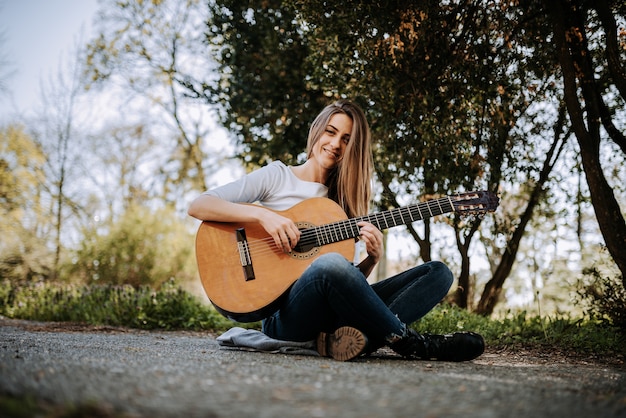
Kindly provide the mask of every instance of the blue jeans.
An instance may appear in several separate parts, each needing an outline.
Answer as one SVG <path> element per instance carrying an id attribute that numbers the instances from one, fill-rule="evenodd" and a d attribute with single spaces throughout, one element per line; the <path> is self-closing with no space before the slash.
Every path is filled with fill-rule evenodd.
<path id="1" fill-rule="evenodd" d="M 370 285 L 360 270 L 337 252 L 323 255 L 316 259 L 288 291 L 277 312 L 263 321 L 263 332 L 272 338 L 290 341 L 309 341 L 315 339 L 320 332 L 332 332 L 339 327 L 347 325 L 358 329 L 368 337 L 372 348 L 379 348 L 394 338 L 406 334 L 406 324 L 410 324 L 423 316 L 445 297 L 453 282 L 453 275 L 445 264 L 436 261 L 425 263 L 384 280 Z"/>

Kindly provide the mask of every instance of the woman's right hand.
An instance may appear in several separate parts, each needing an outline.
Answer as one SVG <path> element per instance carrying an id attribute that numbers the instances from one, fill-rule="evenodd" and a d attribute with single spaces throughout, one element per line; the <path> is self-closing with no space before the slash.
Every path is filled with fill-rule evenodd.
<path id="1" fill-rule="evenodd" d="M 188 214 L 200 220 L 216 221 L 221 222 L 258 222 L 273 239 L 278 248 L 285 252 L 290 252 L 292 248 L 296 245 L 301 235 L 300 231 L 292 220 L 268 209 L 257 205 L 241 204 L 229 202 L 213 196 L 204 194 L 195 199 L 190 206 Z"/>
<path id="2" fill-rule="evenodd" d="M 287 253 L 296 245 L 299 240 L 301 235 L 300 231 L 292 220 L 269 210 L 264 210 L 265 213 L 260 217 L 259 221 L 261 225 L 265 230 L 273 239 L 278 248 Z"/>

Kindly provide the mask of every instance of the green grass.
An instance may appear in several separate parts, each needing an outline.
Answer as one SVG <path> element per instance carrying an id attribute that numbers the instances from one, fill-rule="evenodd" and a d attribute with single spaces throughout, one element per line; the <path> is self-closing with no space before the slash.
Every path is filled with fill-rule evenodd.
<path id="1" fill-rule="evenodd" d="M 169 282 L 157 291 L 148 287 L 134 288 L 130 286 L 96 285 L 84 286 L 43 283 L 16 285 L 6 280 L 0 283 L 0 315 L 11 318 L 41 321 L 77 322 L 95 325 L 107 325 L 146 329 L 181 330 L 203 330 L 220 333 L 235 325 L 259 329 L 260 323 L 236 324 L 220 315 L 212 306 L 205 304 L 175 284 Z M 483 335 L 490 348 L 513 348 L 522 347 L 601 356 L 605 357 L 626 354 L 626 337 L 622 330 L 602 322 L 581 318 L 528 316 L 525 312 L 510 314 L 500 319 L 492 319 L 477 315 L 451 305 L 441 304 L 412 326 L 420 333 L 445 333 L 467 330 L 478 332 Z"/>

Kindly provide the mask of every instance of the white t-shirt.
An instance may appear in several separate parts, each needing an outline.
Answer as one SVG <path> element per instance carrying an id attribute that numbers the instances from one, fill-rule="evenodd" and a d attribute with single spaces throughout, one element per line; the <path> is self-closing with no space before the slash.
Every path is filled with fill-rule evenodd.
<path id="1" fill-rule="evenodd" d="M 270 209 L 281 211 L 288 209 L 306 199 L 314 197 L 328 197 L 328 188 L 321 183 L 304 181 L 298 178 L 289 167 L 280 161 L 275 161 L 233 182 L 206 192 L 204 194 L 212 195 L 227 201 L 235 203 L 258 203 Z"/>

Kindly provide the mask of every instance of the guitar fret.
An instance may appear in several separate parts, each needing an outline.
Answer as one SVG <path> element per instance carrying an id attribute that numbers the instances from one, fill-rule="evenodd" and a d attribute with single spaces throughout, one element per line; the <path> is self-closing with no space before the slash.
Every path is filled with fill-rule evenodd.
<path id="1" fill-rule="evenodd" d="M 342 222 L 338 222 L 336 226 L 336 230 L 340 241 L 346 239 L 344 236 L 343 229 L 343 224 Z"/>
<path id="2" fill-rule="evenodd" d="M 348 226 L 348 221 L 344 221 L 343 223 L 342 221 L 343 228 L 344 226 L 344 231 L 346 235 L 346 239 L 349 238 L 350 238 L 350 234 L 347 228 Z"/>
<path id="3" fill-rule="evenodd" d="M 333 239 L 333 229 L 332 224 L 328 224 L 326 230 L 327 230 L 328 238 L 328 243 L 330 243 L 334 242 Z"/>
<path id="4" fill-rule="evenodd" d="M 402 210 L 401 208 L 397 208 L 394 212 L 395 214 L 393 218 L 393 219 L 396 224 L 396 225 L 400 225 L 404 224 L 404 219 L 402 216 Z"/>
<path id="5" fill-rule="evenodd" d="M 412 222 L 412 219 L 410 211 L 408 207 L 403 207 L 405 208 L 400 208 L 401 213 L 403 213 L 403 219 L 405 222 L 405 224 L 408 224 Z"/>
<path id="6" fill-rule="evenodd" d="M 319 227 L 314 227 L 310 229 L 312 230 L 315 237 L 315 242 L 317 246 L 321 246 L 322 244 L 322 240 L 319 231 Z"/>
<path id="7" fill-rule="evenodd" d="M 403 210 L 405 214 L 409 217 L 409 222 L 406 223 L 408 224 L 412 222 L 413 222 L 413 216 L 411 216 L 411 210 L 408 208 L 404 208 Z"/>
<path id="8" fill-rule="evenodd" d="M 359 236 L 360 232 L 360 228 L 358 227 L 357 223 L 360 222 L 360 219 L 354 219 L 351 223 L 350 221 L 351 229 L 352 233 L 355 238 Z"/>
<path id="9" fill-rule="evenodd" d="M 414 221 L 411 211 L 409 207 L 407 207 L 406 206 L 405 211 L 408 216 L 410 220 L 410 222 L 414 222 Z"/>
<path id="10" fill-rule="evenodd" d="M 424 205 L 420 203 L 419 205 L 418 203 L 418 210 L 420 214 L 421 219 L 425 219 L 426 217 L 422 212 L 423 206 Z"/>
<path id="11" fill-rule="evenodd" d="M 400 217 L 402 224 L 406 224 L 406 223 L 402 214 L 402 209 L 400 209 L 399 212 Z"/>
<path id="12" fill-rule="evenodd" d="M 337 225 L 337 230 L 339 234 L 340 240 L 344 240 L 348 238 L 345 234 L 344 236 L 345 228 L 345 223 L 343 222 L 339 222 Z"/>
<path id="13" fill-rule="evenodd" d="M 382 227 L 378 218 L 378 215 L 374 215 L 374 220 L 369 222 L 376 225 L 378 229 L 382 229 Z M 371 215 L 369 217 L 371 220 Z"/>
<path id="14" fill-rule="evenodd" d="M 387 219 L 392 222 L 392 226 L 394 226 L 398 224 L 397 218 L 397 214 L 398 210 L 397 209 L 393 209 L 388 211 L 387 212 Z"/>
<path id="15" fill-rule="evenodd" d="M 333 224 L 329 224 L 327 228 L 329 240 L 328 242 L 331 243 L 335 242 L 335 238 L 333 235 L 334 229 Z"/>
<path id="16" fill-rule="evenodd" d="M 327 244 L 331 242 L 329 238 L 329 234 L 328 225 L 325 225 L 323 229 L 325 240 L 325 244 Z"/>
<path id="17" fill-rule="evenodd" d="M 336 225 L 335 225 L 332 230 L 334 232 L 335 238 L 335 242 L 340 241 L 339 236 L 339 231 Z"/>
<path id="18" fill-rule="evenodd" d="M 449 205 L 449 210 L 452 211 L 454 207 L 453 202 L 450 196 L 447 196 L 447 200 Z"/>
<path id="19" fill-rule="evenodd" d="M 318 240 L 320 244 L 321 245 L 325 245 L 323 226 L 319 226 L 321 227 L 317 227 L 316 229 L 318 233 Z"/>

